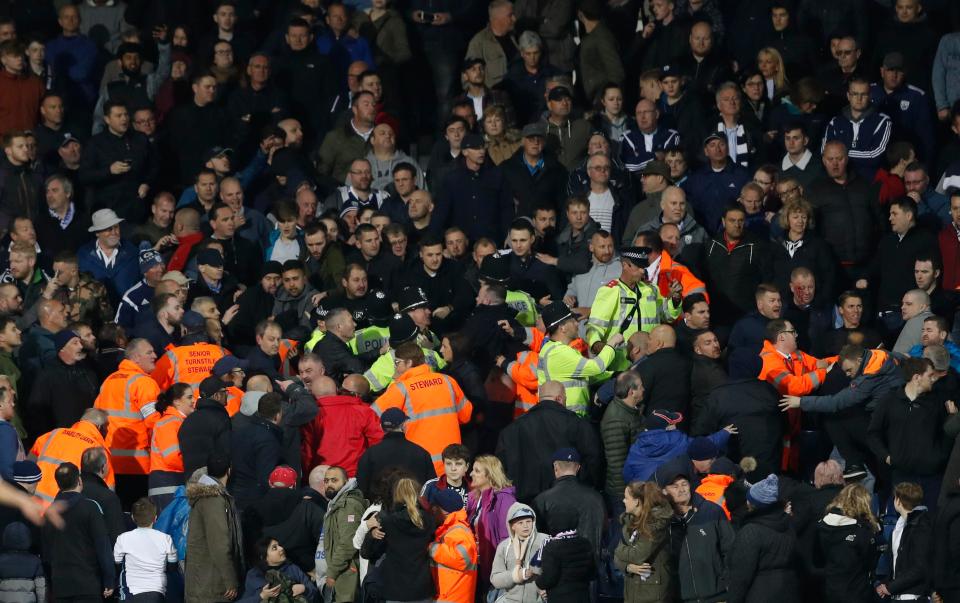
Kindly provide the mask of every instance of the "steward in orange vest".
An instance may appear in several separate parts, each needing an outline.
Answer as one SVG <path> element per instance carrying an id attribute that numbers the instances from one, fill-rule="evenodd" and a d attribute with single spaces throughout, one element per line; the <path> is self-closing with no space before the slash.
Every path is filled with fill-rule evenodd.
<path id="1" fill-rule="evenodd" d="M 43 474 L 35 493 L 45 507 L 51 504 L 59 491 L 54 475 L 60 463 L 69 462 L 80 468 L 83 452 L 90 448 L 99 447 L 106 449 L 108 462 L 107 467 L 108 472 L 105 481 L 110 488 L 115 488 L 115 477 L 109 451 L 106 446 L 104 436 L 107 430 L 108 419 L 104 412 L 96 409 L 88 409 L 76 423 L 69 428 L 58 428 L 38 437 L 30 451 L 30 457 L 35 459 Z"/>
<path id="2" fill-rule="evenodd" d="M 434 488 L 430 492 L 429 502 L 433 510 L 444 517 L 435 534 L 435 541 L 428 547 L 437 593 L 436 601 L 446 603 L 473 603 L 477 584 L 478 558 L 478 547 L 475 536 L 469 526 L 462 498 L 454 490 Z"/>
<path id="3" fill-rule="evenodd" d="M 180 345 L 166 351 L 162 357 L 157 360 L 152 376 L 160 388 L 164 390 L 178 382 L 196 386 L 205 378 L 210 376 L 213 365 L 228 353 L 220 346 L 211 343 L 206 331 L 205 319 L 197 312 L 189 311 L 184 314 L 181 324 L 188 330 Z"/>
<path id="4" fill-rule="evenodd" d="M 408 418 L 405 428 L 406 439 L 417 444 L 429 452 L 438 476 L 443 472 L 442 450 L 449 444 L 462 443 L 460 425 L 468 423 L 471 417 L 473 407 L 455 380 L 443 374 L 432 372 L 430 366 L 426 364 L 422 349 L 414 342 L 406 342 L 397 347 L 396 353 L 396 379 L 375 402 L 372 407 L 379 417 L 388 408 L 400 408 Z"/>
<path id="5" fill-rule="evenodd" d="M 118 474 L 129 475 L 148 475 L 150 468 L 150 432 L 158 417 L 155 408 L 160 390 L 150 373 L 155 367 L 156 356 L 151 344 L 146 339 L 135 339 L 128 344 L 125 359 L 121 361 L 117 371 L 106 378 L 94 403 L 94 407 L 105 411 L 109 418 L 109 427 L 106 438 L 106 444 L 110 451 L 113 470 Z"/>
<path id="6" fill-rule="evenodd" d="M 508 363 L 503 369 L 513 382 L 515 395 L 514 418 L 519 417 L 534 407 L 539 402 L 537 368 L 540 356 L 532 350 L 518 352 L 515 360 Z"/>
<path id="7" fill-rule="evenodd" d="M 657 250 L 650 240 L 645 238 L 644 246 L 651 247 L 654 252 L 649 255 L 649 265 L 648 270 L 653 269 L 655 282 L 663 298 L 669 298 L 671 294 L 670 287 L 671 282 L 676 281 L 680 283 L 684 298 L 692 294 L 699 293 L 703 294 L 709 303 L 709 296 L 704 282 L 699 279 L 684 265 L 676 262 L 667 251 L 662 249 L 662 241 L 660 245 L 659 266 L 655 257 Z M 654 280 L 650 279 L 652 285 Z"/>
<path id="8" fill-rule="evenodd" d="M 797 332 L 789 321 L 774 319 L 767 324 L 764 343 L 760 356 L 763 365 L 757 378 L 773 385 L 781 395 L 802 396 L 812 393 L 826 379 L 827 363 L 797 350 Z M 781 469 L 799 469 L 799 448 L 792 445 L 800 433 L 802 420 L 800 409 L 790 409 L 787 413 L 788 426 L 783 438 L 783 453 Z"/>
<path id="9" fill-rule="evenodd" d="M 228 400 L 225 407 L 230 417 L 234 416 L 240 409 L 242 402 L 242 398 L 245 392 L 241 389 L 249 363 L 245 360 L 232 355 L 226 355 L 217 361 L 211 370 L 212 375 L 224 381 L 226 388 Z M 195 398 L 199 391 L 198 387 L 195 392 Z"/>
<path id="10" fill-rule="evenodd" d="M 172 386 L 160 394 L 156 407 L 159 418 L 154 426 L 151 437 L 150 456 L 150 471 L 148 479 L 148 496 L 158 508 L 158 512 L 172 500 L 177 487 L 185 483 L 183 457 L 179 444 L 179 432 L 184 420 L 194 409 L 194 398 L 191 385 L 179 383 Z"/>

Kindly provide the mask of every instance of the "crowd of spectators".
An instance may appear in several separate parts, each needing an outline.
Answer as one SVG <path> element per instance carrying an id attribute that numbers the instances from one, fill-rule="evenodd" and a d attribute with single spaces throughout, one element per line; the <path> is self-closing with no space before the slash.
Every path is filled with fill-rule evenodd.
<path id="1" fill-rule="evenodd" d="M 0 601 L 551 603 L 960 601 L 960 74 L 960 2 L 936 0 L 0 0 Z"/>

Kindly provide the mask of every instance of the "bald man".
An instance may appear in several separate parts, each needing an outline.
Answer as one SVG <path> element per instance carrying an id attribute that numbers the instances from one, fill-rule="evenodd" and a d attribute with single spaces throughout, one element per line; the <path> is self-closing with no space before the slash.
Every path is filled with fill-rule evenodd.
<path id="1" fill-rule="evenodd" d="M 496 450 L 503 463 L 507 474 L 516 487 L 516 498 L 521 501 L 532 501 L 535 496 L 551 487 L 555 479 L 552 459 L 553 455 L 562 448 L 575 448 L 580 456 L 581 469 L 579 475 L 580 480 L 598 488 L 603 475 L 601 470 L 602 454 L 599 439 L 588 422 L 566 409 L 566 395 L 564 386 L 556 381 L 545 381 L 539 388 L 539 402 L 534 409 L 519 417 L 501 431 Z"/>
<path id="2" fill-rule="evenodd" d="M 246 392 L 256 391 L 268 393 L 273 391 L 273 386 L 269 377 L 263 374 L 259 374 L 250 377 L 247 382 Z"/>
<path id="3" fill-rule="evenodd" d="M 894 345 L 893 351 L 903 354 L 908 354 L 910 349 L 919 343 L 924 320 L 933 315 L 930 309 L 930 295 L 920 289 L 912 289 L 903 295 L 901 303 L 901 316 L 905 323 Z"/>
<path id="4" fill-rule="evenodd" d="M 369 381 L 362 375 L 356 374 L 350 374 L 344 380 L 342 386 L 342 390 L 359 398 L 362 400 L 366 401 L 371 389 Z"/>
<path id="5" fill-rule="evenodd" d="M 641 376 L 645 388 L 644 405 L 644 413 L 646 417 L 655 409 L 661 409 L 680 412 L 686 416 L 689 412 L 691 361 L 686 355 L 680 353 L 676 347 L 676 333 L 672 326 L 660 325 L 651 330 L 647 358 L 636 369 Z"/>

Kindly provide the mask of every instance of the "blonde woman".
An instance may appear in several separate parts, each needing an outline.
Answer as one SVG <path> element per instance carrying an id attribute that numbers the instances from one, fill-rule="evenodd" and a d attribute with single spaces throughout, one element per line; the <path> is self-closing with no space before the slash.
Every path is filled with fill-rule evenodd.
<path id="1" fill-rule="evenodd" d="M 829 603 L 868 603 L 874 600 L 873 573 L 879 554 L 879 524 L 871 509 L 872 495 L 860 484 L 851 484 L 844 487 L 826 509 L 826 514 L 818 525 L 817 537 L 819 557 L 823 561 L 822 567 L 825 583 L 824 602 Z"/>
<path id="2" fill-rule="evenodd" d="M 388 603 L 395 601 L 429 603 L 434 600 L 436 593 L 430 566 L 429 547 L 433 541 L 436 524 L 432 515 L 422 508 L 419 501 L 420 484 L 410 478 L 403 478 L 397 481 L 393 491 L 393 507 L 388 513 L 381 512 L 379 529 L 368 534 L 361 552 L 371 560 L 382 555 L 382 561 L 378 566 L 380 574 L 381 595 Z M 370 542 L 378 540 L 376 536 L 383 533 L 378 543 Z"/>
<path id="3" fill-rule="evenodd" d="M 507 476 L 500 460 L 494 455 L 481 455 L 475 459 L 471 473 L 471 491 L 468 497 L 468 519 L 477 539 L 479 552 L 478 599 L 482 601 L 488 589 L 493 561 L 498 544 L 511 536 L 507 526 L 508 510 L 516 502 L 515 489 Z"/>
<path id="4" fill-rule="evenodd" d="M 789 81 L 787 77 L 785 65 L 782 57 L 777 49 L 770 47 L 765 47 L 758 52 L 757 59 L 757 68 L 762 75 L 765 81 L 765 92 L 768 99 L 773 101 L 788 93 L 788 87 Z"/>
<path id="5" fill-rule="evenodd" d="M 624 492 L 624 503 L 626 511 L 621 518 L 622 534 L 614 556 L 615 565 L 624 573 L 624 603 L 657 603 L 671 600 L 670 564 L 670 548 L 667 542 L 670 522 L 673 512 L 669 502 L 657 485 L 651 482 L 634 481 L 627 485 Z"/>
<path id="6" fill-rule="evenodd" d="M 484 110 L 484 116 L 482 121 L 487 148 L 488 155 L 495 165 L 499 165 L 511 157 L 521 145 L 521 139 L 520 134 L 516 129 L 508 127 L 505 109 L 500 105 L 494 105 Z"/>
<path id="7" fill-rule="evenodd" d="M 811 203 L 801 197 L 786 201 L 779 213 L 777 222 L 784 233 L 774 237 L 773 264 L 775 283 L 779 286 L 787 287 L 794 269 L 801 267 L 809 269 L 815 277 L 816 293 L 820 299 L 834 299 L 836 278 L 836 264 L 831 250 L 826 242 L 814 232 L 814 209 Z"/>

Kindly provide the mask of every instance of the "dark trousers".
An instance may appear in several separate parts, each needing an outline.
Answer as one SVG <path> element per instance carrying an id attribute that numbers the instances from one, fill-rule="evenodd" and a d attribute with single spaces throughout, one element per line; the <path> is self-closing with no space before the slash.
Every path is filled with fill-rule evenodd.
<path id="1" fill-rule="evenodd" d="M 127 597 L 124 601 L 131 603 L 165 603 L 166 599 L 163 593 L 155 592 L 145 592 Z"/>

